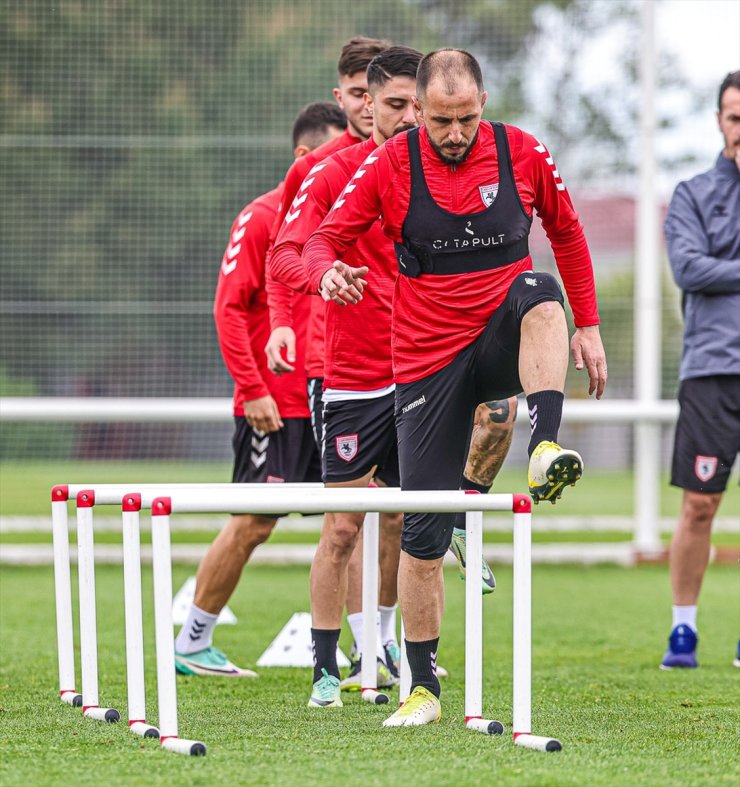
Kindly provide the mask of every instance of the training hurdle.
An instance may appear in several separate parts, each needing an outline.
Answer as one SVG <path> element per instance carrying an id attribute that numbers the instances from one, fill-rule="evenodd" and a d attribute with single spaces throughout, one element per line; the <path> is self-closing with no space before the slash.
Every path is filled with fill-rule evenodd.
<path id="1" fill-rule="evenodd" d="M 165 702 L 174 701 L 175 733 L 170 726 L 166 740 L 156 727 L 146 722 L 145 710 L 144 654 L 140 559 L 140 528 L 139 513 L 142 506 L 149 508 L 153 497 L 195 487 L 191 484 L 129 484 L 73 485 L 56 485 L 51 492 L 59 685 L 59 696 L 62 701 L 80 709 L 86 718 L 113 723 L 121 719 L 117 708 L 99 707 L 93 512 L 95 505 L 117 505 L 122 507 L 122 526 L 124 577 L 124 603 L 127 683 L 128 727 L 133 733 L 150 738 L 162 738 L 164 748 L 180 751 L 176 731 L 176 695 L 166 695 Z M 81 693 L 76 691 L 70 568 L 68 500 L 76 501 L 80 631 Z M 196 487 L 211 492 L 241 486 L 233 484 L 201 484 Z M 205 754 L 205 748 L 201 742 L 190 741 L 191 754 Z M 295 487 L 322 486 L 314 484 L 296 484 Z M 130 493 L 133 486 L 138 492 Z"/>
<path id="2" fill-rule="evenodd" d="M 173 661 L 171 612 L 172 602 L 170 546 L 170 517 L 178 513 L 227 513 L 235 511 L 270 513 L 298 510 L 308 514 L 329 511 L 364 512 L 465 512 L 467 533 L 467 565 L 477 568 L 466 572 L 465 722 L 468 729 L 489 734 L 501 733 L 504 727 L 499 721 L 482 718 L 482 580 L 479 568 L 482 560 L 482 524 L 484 511 L 509 511 L 514 515 L 513 672 L 513 740 L 516 745 L 541 751 L 559 751 L 562 747 L 557 739 L 531 734 L 531 501 L 527 495 L 496 494 L 480 495 L 459 491 L 402 491 L 393 489 L 323 488 L 288 489 L 284 484 L 281 488 L 237 489 L 232 486 L 224 490 L 203 491 L 184 489 L 154 498 L 151 503 L 153 550 L 155 557 L 155 592 L 157 608 L 161 608 L 162 625 L 156 637 L 168 636 L 169 652 Z M 174 692 L 174 668 L 170 679 Z M 363 679 L 363 687 L 371 688 Z M 162 580 L 157 584 L 157 572 Z"/>

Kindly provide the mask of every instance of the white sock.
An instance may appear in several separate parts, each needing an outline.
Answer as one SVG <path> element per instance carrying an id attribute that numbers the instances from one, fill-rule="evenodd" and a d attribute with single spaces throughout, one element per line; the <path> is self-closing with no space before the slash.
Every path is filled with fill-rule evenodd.
<path id="1" fill-rule="evenodd" d="M 379 606 L 380 624 L 380 639 L 382 644 L 392 641 L 397 643 L 396 622 L 396 614 L 397 604 L 390 607 Z"/>
<path id="2" fill-rule="evenodd" d="M 360 656 L 362 654 L 364 641 L 363 638 L 363 616 L 362 612 L 347 614 L 347 620 L 353 635 L 358 653 Z"/>
<path id="3" fill-rule="evenodd" d="M 175 641 L 175 648 L 178 653 L 189 654 L 203 650 L 209 647 L 212 642 L 212 634 L 218 618 L 218 614 L 211 614 L 200 609 L 193 604 L 190 608 L 187 618 Z"/>
<path id="4" fill-rule="evenodd" d="M 697 613 L 697 606 L 678 606 L 674 605 L 672 608 L 673 618 L 673 628 L 679 625 L 685 625 L 689 627 L 695 632 L 697 631 L 696 621 Z"/>

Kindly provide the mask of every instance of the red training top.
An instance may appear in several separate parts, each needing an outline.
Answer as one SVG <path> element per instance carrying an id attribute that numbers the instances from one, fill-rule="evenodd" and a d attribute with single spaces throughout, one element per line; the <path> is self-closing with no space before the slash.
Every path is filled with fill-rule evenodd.
<path id="1" fill-rule="evenodd" d="M 226 366 L 235 383 L 233 409 L 235 415 L 244 416 L 243 403 L 272 394 L 283 418 L 309 418 L 305 375 L 302 362 L 295 374 L 277 377 L 268 370 L 264 348 L 269 336 L 269 322 L 265 280 L 265 264 L 270 232 L 282 189 L 279 187 L 257 198 L 241 211 L 232 225 L 229 242 L 222 259 L 214 302 L 214 315 L 220 348 Z M 297 337 L 297 360 L 302 361 L 305 350 L 305 329 L 308 318 L 308 302 L 294 316 L 302 328 Z"/>
<path id="2" fill-rule="evenodd" d="M 492 270 L 453 275 L 398 276 L 394 292 L 392 342 L 395 381 L 403 383 L 422 379 L 447 365 L 483 331 L 494 310 L 502 303 L 515 276 L 533 268 L 530 255 L 510 265 Z M 591 259 L 580 221 L 549 152 L 537 139 L 516 127 L 506 126 L 516 185 L 524 210 L 530 215 L 536 210 L 550 241 L 577 327 L 599 324 L 599 320 Z M 338 202 L 306 244 L 303 255 L 312 288 L 318 288 L 322 276 L 336 258 L 343 259 L 356 238 L 366 232 L 380 214 L 385 235 L 400 244 L 402 228 L 408 210 L 410 190 L 410 165 L 406 132 L 387 141 L 365 164 L 366 174 L 356 182 L 356 188 Z M 423 126 L 419 133 L 423 171 L 432 196 L 441 208 L 456 214 L 476 213 L 487 208 L 481 188 L 498 182 L 498 163 L 492 125 L 483 123 L 466 159 L 455 166 L 444 163 L 432 148 Z"/>
<path id="3" fill-rule="evenodd" d="M 397 274 L 397 265 L 392 241 L 383 234 L 380 223 L 377 219 L 347 252 L 345 260 L 353 266 L 367 265 L 370 269 L 366 297 L 351 309 L 332 302 L 325 303 L 326 333 L 324 373 L 324 388 L 357 391 L 369 391 L 386 387 L 393 382 L 390 336 L 393 287 Z M 363 162 L 373 157 L 377 144 L 371 139 L 338 152 L 314 167 L 299 191 L 306 196 L 291 223 L 285 222 L 280 231 L 270 259 L 270 273 L 273 279 L 282 281 L 294 289 L 316 292 L 308 288 L 308 278 L 301 257 L 305 241 L 317 229 L 336 201 L 344 196 L 364 174 Z"/>
<path id="4" fill-rule="evenodd" d="M 296 212 L 300 213 L 301 203 L 293 205 L 294 201 L 301 199 L 300 188 L 312 168 L 318 163 L 335 152 L 361 141 L 346 130 L 343 134 L 326 142 L 306 155 L 295 160 L 286 174 L 282 199 L 273 223 L 270 236 L 271 246 L 275 243 L 280 229 L 284 221 L 291 223 L 294 219 Z M 306 359 L 306 373 L 309 378 L 322 377 L 324 361 L 324 304 L 322 300 L 311 299 L 311 313 L 308 331 Z M 303 299 L 285 285 L 273 280 L 268 270 L 267 289 L 271 330 L 281 326 L 294 327 L 293 304 Z"/>

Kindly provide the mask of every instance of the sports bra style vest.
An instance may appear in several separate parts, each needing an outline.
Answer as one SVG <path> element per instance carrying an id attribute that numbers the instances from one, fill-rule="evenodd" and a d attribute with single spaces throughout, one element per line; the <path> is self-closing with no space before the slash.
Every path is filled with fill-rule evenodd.
<path id="1" fill-rule="evenodd" d="M 482 271 L 507 266 L 529 255 L 528 238 L 532 221 L 523 208 L 515 183 L 511 158 L 506 131 L 502 123 L 492 123 L 499 167 L 499 183 L 479 186 L 482 200 L 487 207 L 480 212 L 460 215 L 448 212 L 437 205 L 430 192 L 422 169 L 418 129 L 407 132 L 411 171 L 410 205 L 402 228 L 402 243 L 394 243 L 400 274 L 415 278 L 421 274 L 444 275 Z"/>

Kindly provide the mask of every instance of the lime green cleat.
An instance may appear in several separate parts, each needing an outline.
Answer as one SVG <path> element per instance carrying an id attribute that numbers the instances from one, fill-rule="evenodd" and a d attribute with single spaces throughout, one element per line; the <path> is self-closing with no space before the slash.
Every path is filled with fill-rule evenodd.
<path id="1" fill-rule="evenodd" d="M 530 494 L 536 505 L 541 500 L 548 500 L 554 504 L 561 496 L 563 490 L 566 485 L 574 486 L 581 477 L 583 472 L 583 462 L 581 456 L 575 451 L 561 448 L 558 444 L 548 441 L 542 441 L 535 448 L 530 458 L 528 470 L 528 482 Z"/>
<path id="2" fill-rule="evenodd" d="M 237 667 L 219 650 L 211 646 L 200 651 L 187 654 L 175 652 L 175 664 L 177 673 L 183 675 L 254 678 L 258 677 L 254 671 Z"/>
<path id="3" fill-rule="evenodd" d="M 339 679 L 329 674 L 326 670 L 322 668 L 322 677 L 313 684 L 313 688 L 311 696 L 308 702 L 308 707 L 318 707 L 322 708 L 329 707 L 343 707 L 343 703 L 341 699 L 341 692 Z"/>
<path id="4" fill-rule="evenodd" d="M 464 529 L 454 528 L 451 543 L 449 548 L 456 558 L 458 562 L 459 573 L 460 579 L 464 580 L 466 573 L 466 532 Z M 490 568 L 484 558 L 482 562 L 482 591 L 483 595 L 489 594 L 493 592 L 496 586 L 495 578 Z"/>
<path id="5" fill-rule="evenodd" d="M 426 688 L 417 686 L 398 710 L 383 722 L 383 727 L 419 726 L 431 723 L 439 723 L 442 713 L 440 700 Z"/>

